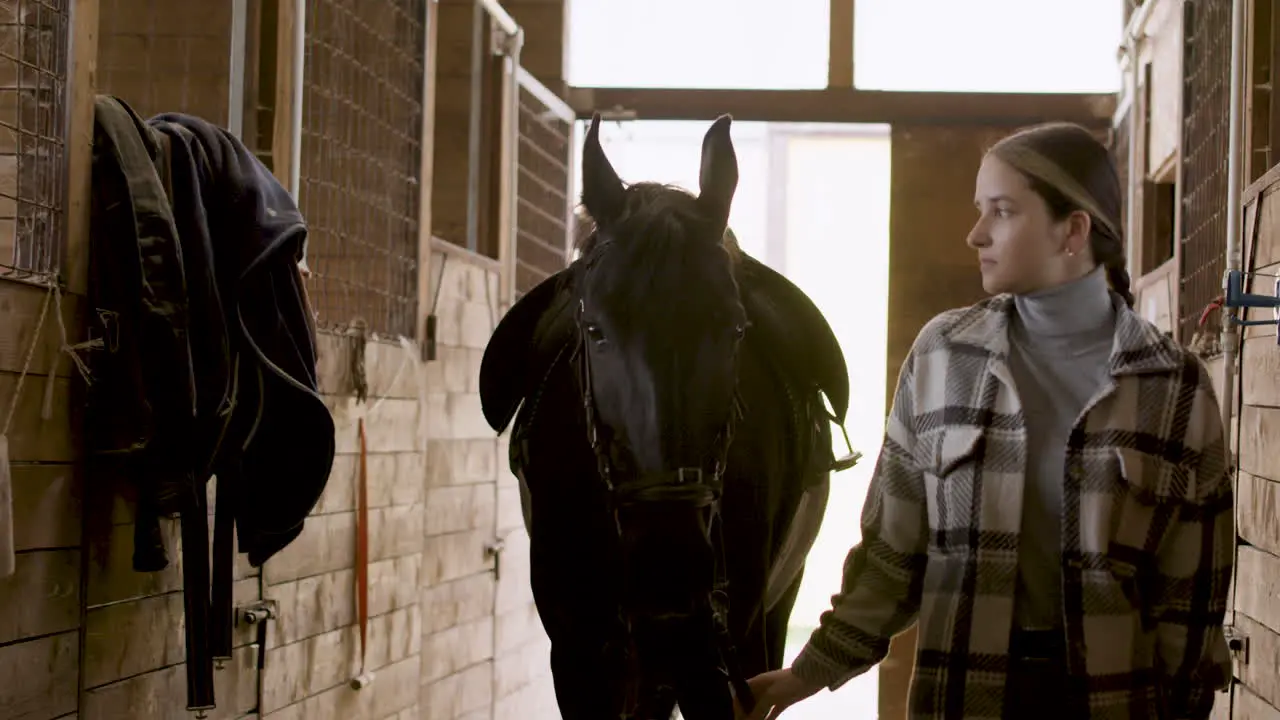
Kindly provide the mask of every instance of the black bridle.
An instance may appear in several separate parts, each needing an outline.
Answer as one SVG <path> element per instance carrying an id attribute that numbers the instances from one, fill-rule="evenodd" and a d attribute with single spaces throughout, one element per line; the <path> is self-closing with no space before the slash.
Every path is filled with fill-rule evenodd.
<path id="1" fill-rule="evenodd" d="M 579 338 L 577 364 L 584 415 L 590 447 L 596 459 L 598 472 L 607 492 L 609 508 L 620 539 L 623 533 L 619 512 L 622 508 L 653 504 L 667 504 L 708 511 L 707 528 L 715 562 L 712 588 L 707 599 L 721 657 L 738 702 L 748 712 L 754 709 L 755 699 L 742 672 L 728 628 L 728 578 L 724 555 L 723 524 L 719 516 L 724 477 L 736 421 L 741 413 L 741 405 L 735 392 L 733 410 L 716 438 L 711 472 L 700 466 L 682 467 L 662 472 L 619 478 L 612 462 L 609 441 L 602 433 L 595 406 L 590 359 L 590 335 L 585 318 L 585 301 L 579 298 L 577 320 Z M 628 613 L 619 607 L 627 636 L 631 633 Z"/>

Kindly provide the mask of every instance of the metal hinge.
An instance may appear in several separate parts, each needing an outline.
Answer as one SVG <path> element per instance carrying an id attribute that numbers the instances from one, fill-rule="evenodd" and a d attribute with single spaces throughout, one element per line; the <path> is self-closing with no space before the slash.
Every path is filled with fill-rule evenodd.
<path id="1" fill-rule="evenodd" d="M 253 625 L 276 617 L 277 604 L 275 600 L 261 600 L 250 604 L 237 608 L 237 620 L 248 625 Z"/>
<path id="2" fill-rule="evenodd" d="M 1248 665 L 1249 661 L 1249 637 L 1234 626 L 1226 625 L 1224 628 L 1224 633 L 1229 651 L 1233 658 L 1241 665 Z"/>

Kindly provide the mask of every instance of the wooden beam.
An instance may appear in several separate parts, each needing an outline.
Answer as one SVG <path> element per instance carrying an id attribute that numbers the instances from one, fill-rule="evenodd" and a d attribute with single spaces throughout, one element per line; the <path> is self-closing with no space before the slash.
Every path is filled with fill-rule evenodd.
<path id="1" fill-rule="evenodd" d="M 518 48 L 512 53 L 499 58 L 494 70 L 497 77 L 498 93 L 496 105 L 498 137 L 496 141 L 496 196 L 493 200 L 492 211 L 496 225 L 491 234 L 497 241 L 496 256 L 501 268 L 498 281 L 500 290 L 498 302 L 501 314 L 509 310 L 515 298 L 517 251 L 516 208 L 519 167 L 518 163 L 520 114 L 517 74 L 520 54 Z"/>
<path id="2" fill-rule="evenodd" d="M 873 91 L 850 88 L 807 90 L 646 89 L 570 87 L 567 100 L 581 119 L 598 110 L 607 119 L 712 120 L 725 112 L 742 121 L 864 123 L 868 124 L 1018 126 L 1054 120 L 1076 122 L 1096 129 L 1109 129 L 1117 100 L 1116 94 L 1037 94 Z"/>
<path id="3" fill-rule="evenodd" d="M 66 87 L 70 106 L 67 149 L 67 182 L 65 204 L 67 233 L 61 271 L 68 293 L 86 294 L 88 281 L 90 204 L 95 102 L 99 32 L 100 5 L 98 0 L 80 0 L 73 4 L 69 66 L 70 74 Z"/>
<path id="4" fill-rule="evenodd" d="M 855 84 L 854 66 L 855 0 L 829 0 L 829 41 L 828 88 L 853 88 Z"/>
<path id="5" fill-rule="evenodd" d="M 427 329 L 428 318 L 433 312 L 432 301 L 432 197 L 434 187 L 436 98 L 438 71 L 438 2 L 426 2 L 423 69 L 422 122 L 420 142 L 419 214 L 418 227 L 417 337 L 420 345 L 420 360 L 428 360 L 428 347 L 430 340 Z"/>
<path id="6" fill-rule="evenodd" d="M 277 7 L 275 49 L 276 66 L 275 73 L 275 89 L 272 137 L 272 171 L 278 181 L 298 200 L 299 188 L 293 186 L 291 175 L 292 158 L 301 149 L 294 147 L 293 120 L 295 74 L 302 69 L 294 67 L 296 38 L 295 24 L 299 21 L 294 0 L 264 0 L 268 2 L 275 2 Z"/>

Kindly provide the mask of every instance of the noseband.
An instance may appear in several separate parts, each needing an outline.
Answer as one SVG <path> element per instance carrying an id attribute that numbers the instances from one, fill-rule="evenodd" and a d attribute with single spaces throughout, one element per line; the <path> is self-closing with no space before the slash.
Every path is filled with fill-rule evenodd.
<path id="1" fill-rule="evenodd" d="M 728 600 L 728 583 L 724 549 L 722 522 L 717 522 L 723 490 L 723 482 L 735 424 L 742 410 L 735 392 L 734 407 L 714 443 L 713 465 L 710 473 L 700 466 L 684 467 L 632 477 L 618 477 L 612 462 L 609 443 L 602 435 L 594 398 L 589 345 L 591 341 L 585 320 L 585 300 L 579 299 L 577 321 L 579 337 L 577 370 L 579 374 L 583 408 L 589 443 L 597 463 L 598 473 L 607 490 L 609 507 L 619 538 L 623 533 L 619 513 L 622 508 L 654 504 L 677 505 L 709 512 L 707 528 L 715 559 L 713 585 L 708 599 L 720 652 L 739 703 L 749 712 L 755 707 L 754 697 L 739 666 L 727 624 Z"/>

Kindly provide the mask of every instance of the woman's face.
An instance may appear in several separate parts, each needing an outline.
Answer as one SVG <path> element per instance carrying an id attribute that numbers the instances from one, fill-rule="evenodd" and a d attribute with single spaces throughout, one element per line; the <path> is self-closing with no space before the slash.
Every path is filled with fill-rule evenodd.
<path id="1" fill-rule="evenodd" d="M 975 202 L 979 217 L 967 239 L 967 244 L 977 251 L 984 288 L 989 294 L 1007 293 L 1024 294 L 1065 283 L 1088 272 L 1087 258 L 1079 257 L 1087 253 L 1089 219 L 1086 213 L 1078 212 L 1061 221 L 1054 220 L 1044 199 L 1034 191 L 1024 175 L 989 153 L 983 160 L 976 179 Z"/>

